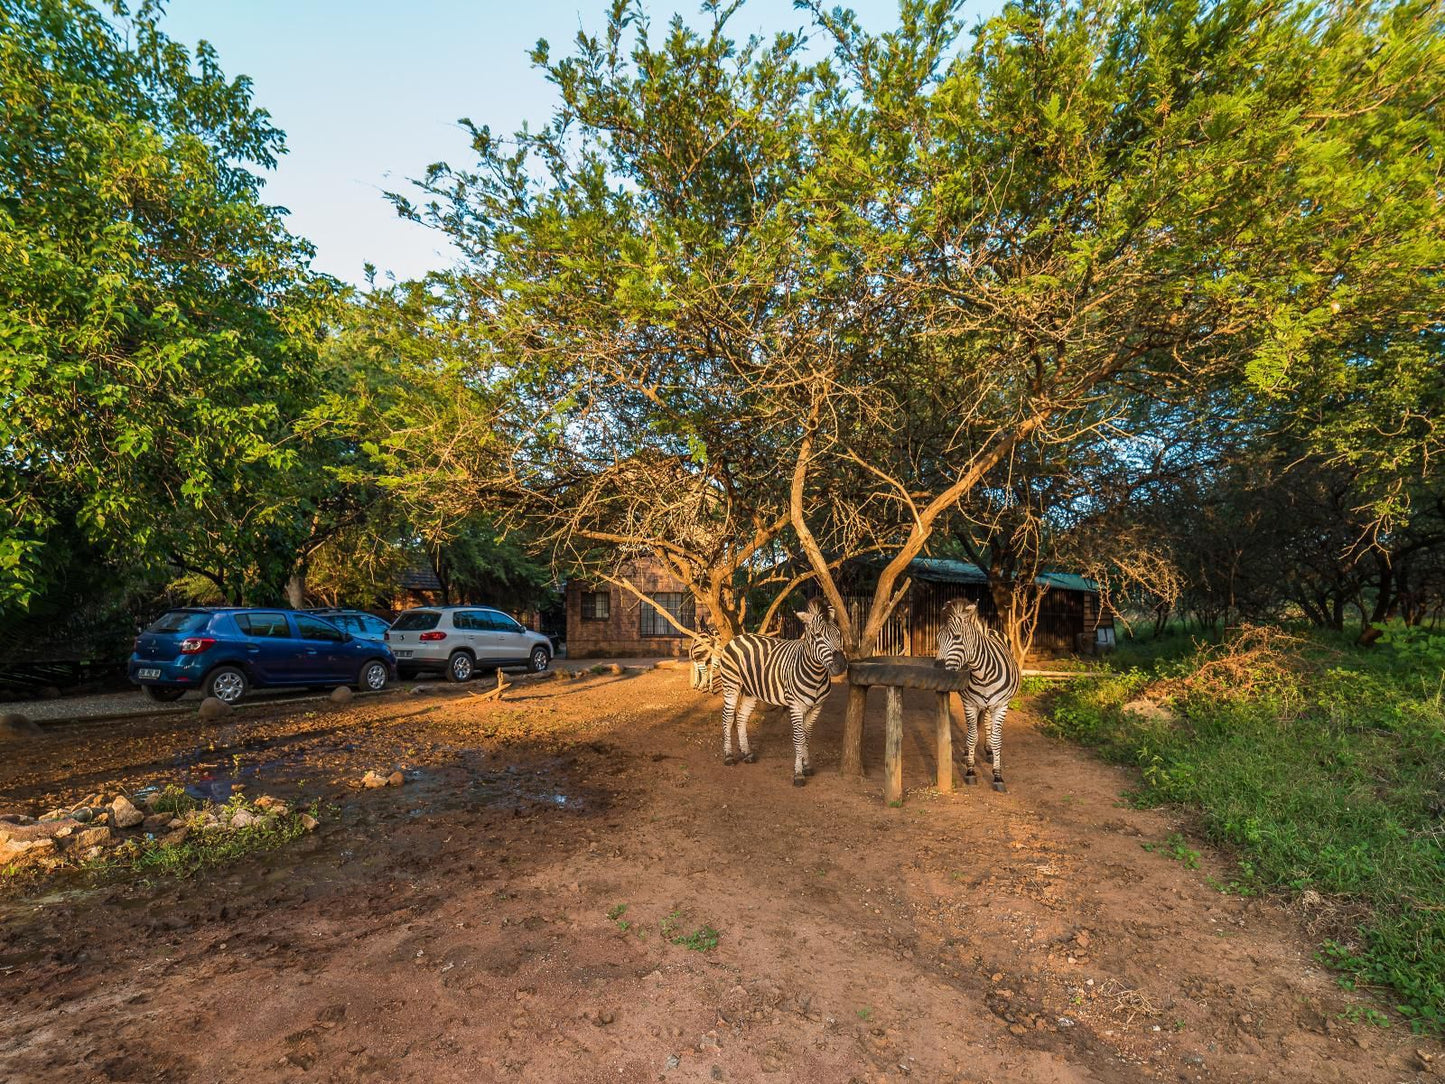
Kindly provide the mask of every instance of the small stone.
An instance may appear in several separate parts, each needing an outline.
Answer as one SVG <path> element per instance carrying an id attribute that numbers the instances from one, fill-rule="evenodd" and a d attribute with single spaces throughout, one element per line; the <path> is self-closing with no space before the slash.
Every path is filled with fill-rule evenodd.
<path id="1" fill-rule="evenodd" d="M 172 814 L 168 813 L 157 813 L 144 817 L 142 824 L 142 828 L 147 832 L 153 833 L 169 826 L 169 822 L 173 819 Z"/>
<path id="2" fill-rule="evenodd" d="M 665 1070 L 673 1070 L 678 1068 L 680 1064 L 680 1058 L 676 1055 L 670 1055 L 665 1062 Z"/>
<path id="3" fill-rule="evenodd" d="M 233 813 L 229 823 L 231 828 L 238 829 L 249 827 L 259 823 L 261 819 L 249 811 L 244 809 L 240 809 Z"/>
<path id="4" fill-rule="evenodd" d="M 57 846 L 53 838 L 46 837 L 27 840 L 12 840 L 0 842 L 0 868 L 11 866 L 22 867 L 41 864 L 57 854 Z"/>
<path id="5" fill-rule="evenodd" d="M 162 843 L 169 846 L 180 844 L 189 836 L 190 829 L 184 826 L 169 832 L 160 839 Z"/>
<path id="6" fill-rule="evenodd" d="M 307 814 L 301 814 L 299 819 L 303 827 L 306 831 L 313 831 L 318 827 L 319 823 L 317 819 Z"/>
<path id="7" fill-rule="evenodd" d="M 21 713 L 8 712 L 0 715 L 0 740 L 11 738 L 21 738 L 34 736 L 40 734 L 40 728 Z"/>
<path id="8" fill-rule="evenodd" d="M 1090 934 L 1086 930 L 1082 930 L 1075 934 L 1074 939 L 1075 943 L 1081 948 L 1086 949 L 1090 946 L 1091 942 Z"/>
<path id="9" fill-rule="evenodd" d="M 408 694 L 414 696 L 418 696 L 430 694 L 432 690 L 430 686 L 424 685 L 415 685 L 408 690 Z"/>
<path id="10" fill-rule="evenodd" d="M 1057 1026 L 1061 1028 L 1070 1028 L 1075 1026 L 1075 1022 L 1073 1019 L 1066 1016 L 1059 1016 L 1056 1021 Z"/>
<path id="11" fill-rule="evenodd" d="M 88 823 L 93 820 L 95 816 L 95 812 L 87 806 L 82 805 L 75 808 L 69 814 L 71 818 L 80 823 Z"/>
<path id="12" fill-rule="evenodd" d="M 1008 1030 L 1011 1034 L 1017 1037 L 1020 1037 L 1026 1034 L 1026 1029 L 1018 1023 L 1009 1024 Z"/>
<path id="13" fill-rule="evenodd" d="M 368 770 L 361 780 L 363 786 L 369 789 L 381 788 L 388 785 L 387 778 L 378 774 L 374 771 Z"/>
<path id="14" fill-rule="evenodd" d="M 724 1078 L 724 1074 L 720 1065 L 713 1065 L 710 1070 L 710 1078 L 715 1081 L 722 1081 Z"/>
<path id="15" fill-rule="evenodd" d="M 332 703 L 341 704 L 348 704 L 354 699 L 354 692 L 347 686 L 338 686 L 330 693 L 330 699 Z"/>
<path id="16" fill-rule="evenodd" d="M 207 697 L 202 700 L 198 710 L 199 717 L 205 720 L 217 719 L 228 715 L 232 709 L 230 705 L 215 697 Z"/>
<path id="17" fill-rule="evenodd" d="M 131 803 L 129 799 L 122 795 L 116 797 L 112 802 L 109 807 L 114 824 L 119 828 L 129 828 L 142 824 L 145 818 L 144 814 Z"/>
<path id="18" fill-rule="evenodd" d="M 166 828 L 174 829 L 186 826 L 186 821 L 182 817 L 176 816 L 172 816 L 170 820 L 166 824 Z"/>
<path id="19" fill-rule="evenodd" d="M 267 795 L 263 795 L 255 800 L 255 806 L 268 812 L 280 816 L 287 815 L 290 811 L 290 805 L 283 800 Z"/>
<path id="20" fill-rule="evenodd" d="M 394 786 L 400 786 L 404 784 L 405 778 L 402 772 L 395 771 L 386 778 L 387 785 Z"/>
<path id="21" fill-rule="evenodd" d="M 76 833 L 73 840 L 72 846 L 79 849 L 87 850 L 110 841 L 111 837 L 111 829 L 106 826 L 98 826 L 82 829 Z"/>

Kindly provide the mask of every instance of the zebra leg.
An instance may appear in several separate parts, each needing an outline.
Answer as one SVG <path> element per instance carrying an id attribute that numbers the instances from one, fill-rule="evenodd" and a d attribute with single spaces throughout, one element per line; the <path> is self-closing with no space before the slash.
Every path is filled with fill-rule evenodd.
<path id="1" fill-rule="evenodd" d="M 804 714 L 798 707 L 790 707 L 789 711 L 792 725 L 793 741 L 795 756 L 794 775 L 793 782 L 795 786 L 804 786 L 806 782 L 806 746 Z"/>
<path id="2" fill-rule="evenodd" d="M 1006 792 L 1006 788 L 1003 778 L 1001 767 L 1001 735 L 1003 719 L 1008 709 L 1006 702 L 991 709 L 989 724 L 990 733 L 989 738 L 992 754 L 991 761 L 993 769 L 993 789 L 1000 792 Z"/>
<path id="3" fill-rule="evenodd" d="M 805 777 L 811 777 L 814 773 L 808 744 L 811 738 L 811 732 L 815 721 L 821 709 L 821 704 L 816 704 L 804 715 L 803 726 L 804 737 L 803 754 L 803 767 L 802 772 Z"/>
<path id="4" fill-rule="evenodd" d="M 978 733 L 978 710 L 976 706 L 961 698 L 962 705 L 966 722 L 966 751 L 964 784 L 970 786 L 977 785 L 978 779 L 975 764 L 975 755 Z"/>
<path id="5" fill-rule="evenodd" d="M 724 764 L 730 766 L 736 763 L 735 759 L 732 753 L 732 728 L 740 690 L 736 687 L 730 685 L 724 687 L 723 702 L 723 730 Z M 739 743 L 745 745 L 745 740 Z"/>
<path id="6" fill-rule="evenodd" d="M 749 720 L 757 703 L 756 699 L 752 697 L 742 696 L 737 711 L 736 722 L 741 759 L 743 763 L 754 763 L 757 757 L 750 749 L 747 733 L 747 728 Z"/>

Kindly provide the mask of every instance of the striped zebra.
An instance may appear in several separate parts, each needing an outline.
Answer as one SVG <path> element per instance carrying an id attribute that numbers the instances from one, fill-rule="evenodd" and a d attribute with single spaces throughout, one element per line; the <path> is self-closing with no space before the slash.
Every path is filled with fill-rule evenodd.
<path id="1" fill-rule="evenodd" d="M 720 647 L 718 635 L 704 633 L 694 633 L 694 638 L 689 648 L 691 667 L 690 686 L 695 689 L 704 689 L 709 692 L 714 692 L 720 661 Z"/>
<path id="2" fill-rule="evenodd" d="M 795 640 L 748 634 L 732 639 L 721 651 L 720 676 L 723 692 L 724 764 L 735 765 L 731 741 L 735 719 L 742 762 L 751 763 L 756 759 L 748 744 L 747 724 L 757 702 L 787 708 L 791 720 L 794 751 L 794 786 L 802 786 L 813 771 L 806 742 L 815 719 L 831 687 L 831 675 L 841 675 L 848 667 L 840 630 L 831 607 L 814 598 L 798 616 L 803 625 L 802 636 Z"/>
<path id="3" fill-rule="evenodd" d="M 989 718 L 988 757 L 993 767 L 993 788 L 998 791 L 1006 791 L 1001 768 L 1001 736 L 1003 719 L 1020 683 L 1020 669 L 1009 648 L 997 632 L 986 627 L 978 614 L 977 604 L 955 598 L 944 605 L 935 666 L 959 671 L 968 670 L 970 677 L 967 690 L 959 694 L 967 724 L 965 784 L 976 785 L 975 754 L 980 712 L 987 713 Z"/>

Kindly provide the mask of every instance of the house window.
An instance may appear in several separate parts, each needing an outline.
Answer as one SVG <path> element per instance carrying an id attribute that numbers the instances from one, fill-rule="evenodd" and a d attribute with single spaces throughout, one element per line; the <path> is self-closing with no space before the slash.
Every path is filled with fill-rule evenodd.
<path id="1" fill-rule="evenodd" d="M 660 611 L 664 610 L 685 628 L 690 629 L 695 625 L 695 601 L 691 595 L 683 592 L 657 592 L 652 595 L 653 603 L 643 603 L 640 614 L 640 635 L 646 637 L 679 637 L 685 634 L 665 618 Z"/>
<path id="2" fill-rule="evenodd" d="M 581 619 L 588 621 L 607 621 L 610 617 L 610 592 L 588 592 L 584 591 L 581 595 Z"/>

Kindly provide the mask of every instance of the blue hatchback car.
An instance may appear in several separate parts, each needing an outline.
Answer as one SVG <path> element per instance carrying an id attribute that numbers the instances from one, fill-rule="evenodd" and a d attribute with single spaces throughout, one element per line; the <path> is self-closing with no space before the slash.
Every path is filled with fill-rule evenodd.
<path id="1" fill-rule="evenodd" d="M 153 701 L 173 701 L 192 688 L 234 705 L 253 687 L 354 685 L 365 691 L 380 691 L 396 673 L 395 658 L 385 643 L 354 637 L 319 616 L 291 611 L 250 608 L 195 608 L 171 609 L 138 637 L 129 664 L 129 676 Z"/>

